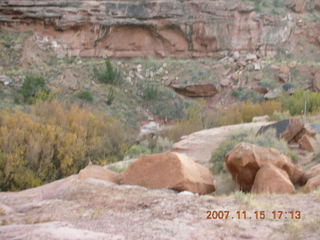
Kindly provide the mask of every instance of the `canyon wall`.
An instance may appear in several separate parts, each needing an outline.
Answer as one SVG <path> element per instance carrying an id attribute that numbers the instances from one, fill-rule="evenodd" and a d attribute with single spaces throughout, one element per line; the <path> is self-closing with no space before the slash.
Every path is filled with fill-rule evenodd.
<path id="1" fill-rule="evenodd" d="M 66 49 L 68 56 L 87 56 L 134 57 L 152 56 L 159 57 L 218 57 L 234 50 L 254 50 L 269 49 L 288 40 L 295 24 L 291 15 L 284 16 L 270 15 L 265 15 L 255 12 L 253 6 L 244 5 L 241 1 L 221 1 L 199 0 L 163 0 L 143 1 L 139 0 L 125 1 L 112 1 L 58 0 L 54 1 L 44 0 L 0 0 L 0 31 L 6 29 L 20 31 L 31 31 L 42 37 L 53 39 Z"/>

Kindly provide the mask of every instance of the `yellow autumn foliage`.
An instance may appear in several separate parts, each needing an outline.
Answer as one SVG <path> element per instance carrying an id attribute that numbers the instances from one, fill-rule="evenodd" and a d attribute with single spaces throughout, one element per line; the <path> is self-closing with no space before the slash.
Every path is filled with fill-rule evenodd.
<path id="1" fill-rule="evenodd" d="M 25 112 L 16 109 L 12 111 L 6 110 L 0 111 L 0 191 L 22 189 L 35 186 L 77 173 L 82 168 L 86 166 L 90 160 L 95 163 L 103 163 L 112 162 L 122 157 L 127 148 L 126 143 L 127 139 L 125 131 L 122 125 L 116 120 L 101 112 L 79 107 L 78 105 L 69 105 L 56 101 L 37 104 L 32 106 L 30 110 Z"/>

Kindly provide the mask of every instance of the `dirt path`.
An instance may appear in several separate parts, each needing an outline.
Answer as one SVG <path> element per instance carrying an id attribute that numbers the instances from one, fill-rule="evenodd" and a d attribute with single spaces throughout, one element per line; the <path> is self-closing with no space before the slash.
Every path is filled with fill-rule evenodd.
<path id="1" fill-rule="evenodd" d="M 258 122 L 256 123 L 249 123 L 234 125 L 225 126 L 216 128 L 208 129 L 193 133 L 187 136 L 182 137 L 182 140 L 174 144 L 172 150 L 176 152 L 183 153 L 185 154 L 194 160 L 206 166 L 209 166 L 209 162 L 211 155 L 220 145 L 223 141 L 227 139 L 230 135 L 235 133 L 241 130 L 251 130 L 255 132 L 262 126 L 270 124 L 270 122 Z"/>

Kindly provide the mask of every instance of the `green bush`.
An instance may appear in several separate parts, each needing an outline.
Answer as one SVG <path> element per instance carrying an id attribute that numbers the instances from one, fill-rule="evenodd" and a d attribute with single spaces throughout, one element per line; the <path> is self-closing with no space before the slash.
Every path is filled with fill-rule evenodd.
<path id="1" fill-rule="evenodd" d="M 239 100 L 244 102 L 247 101 L 252 101 L 254 103 L 261 102 L 263 100 L 263 96 L 255 91 L 251 89 L 242 88 L 238 88 L 232 92 L 232 96 L 233 96 Z"/>
<path id="2" fill-rule="evenodd" d="M 151 101 L 156 100 L 159 98 L 160 94 L 159 86 L 153 83 L 145 83 L 141 85 L 140 84 L 140 89 L 142 92 L 142 98 L 147 101 Z"/>
<path id="3" fill-rule="evenodd" d="M 286 94 L 284 94 L 281 98 L 281 102 L 283 110 L 288 111 L 289 111 L 291 115 L 299 115 L 304 113 L 305 102 L 306 104 L 306 109 L 307 113 L 309 113 L 316 112 L 320 110 L 320 93 L 310 91 L 302 89 L 298 89 L 294 94 L 290 96 Z"/>
<path id="4" fill-rule="evenodd" d="M 0 191 L 14 190 L 18 190 L 32 187 L 74 174 L 87 165 L 89 160 L 98 164 L 105 164 L 122 159 L 127 148 L 127 135 L 121 123 L 99 111 L 94 111 L 87 108 L 81 108 L 76 105 L 69 105 L 55 101 L 51 101 L 33 105 L 28 112 L 23 112 L 19 110 L 9 111 L 5 110 L 1 110 L 0 115 Z"/>
<path id="5" fill-rule="evenodd" d="M 113 102 L 115 98 L 114 91 L 114 90 L 111 86 L 108 90 L 107 99 L 106 103 L 108 104 L 106 105 L 111 105 Z"/>
<path id="6" fill-rule="evenodd" d="M 79 99 L 84 100 L 88 102 L 92 102 L 93 101 L 93 97 L 90 91 L 83 91 L 81 92 L 76 95 Z"/>
<path id="7" fill-rule="evenodd" d="M 119 85 L 123 82 L 122 81 L 121 75 L 119 70 L 114 67 L 113 66 L 110 60 L 106 60 L 105 62 L 105 66 L 101 68 L 97 68 L 95 67 L 93 68 L 93 72 L 95 79 L 102 83 L 106 84 Z"/>
<path id="8" fill-rule="evenodd" d="M 171 149 L 173 142 L 166 138 L 159 136 L 160 137 L 156 137 L 156 141 L 155 143 L 151 143 L 152 140 L 147 139 L 139 143 L 132 145 L 126 153 L 126 155 L 125 159 L 129 159 L 138 157 L 141 155 L 151 154 L 156 153 L 165 152 Z"/>
<path id="9" fill-rule="evenodd" d="M 235 134 L 230 137 L 220 145 L 218 149 L 213 153 L 210 161 L 213 165 L 212 169 L 213 173 L 226 172 L 224 165 L 224 161 L 225 155 L 235 147 L 238 143 L 242 142 L 246 142 L 257 145 L 263 147 L 270 148 L 274 148 L 278 150 L 282 153 L 290 157 L 293 161 L 297 161 L 297 155 L 289 148 L 288 144 L 285 140 L 277 138 L 275 130 L 270 130 L 260 135 L 257 135 L 251 131 L 249 132 L 245 131 Z"/>
<path id="10" fill-rule="evenodd" d="M 41 76 L 33 75 L 29 75 L 27 76 L 26 76 L 25 80 L 22 86 L 19 90 L 19 92 L 22 96 L 25 103 L 32 103 L 34 99 L 37 95 L 40 92 L 44 92 L 48 93 L 50 91 L 45 88 L 45 83 L 46 83 L 45 79 Z"/>
<path id="11" fill-rule="evenodd" d="M 142 143 L 132 145 L 128 150 L 126 153 L 126 159 L 136 158 L 137 157 L 144 154 L 151 154 L 152 152 L 150 148 L 149 149 L 149 144 L 147 140 L 145 140 L 141 142 Z"/>

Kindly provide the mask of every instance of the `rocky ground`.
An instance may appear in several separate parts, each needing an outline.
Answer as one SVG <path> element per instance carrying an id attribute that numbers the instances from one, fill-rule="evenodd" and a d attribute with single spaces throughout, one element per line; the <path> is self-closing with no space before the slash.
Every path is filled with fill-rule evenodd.
<path id="1" fill-rule="evenodd" d="M 282 195 L 248 195 L 238 192 L 225 196 L 205 195 L 201 196 L 186 192 L 177 193 L 171 190 L 152 190 L 141 187 L 124 185 L 120 186 L 97 180 L 80 181 L 72 177 L 53 191 L 53 184 L 16 193 L 0 193 L 1 204 L 0 235 L 2 239 L 113 239 L 206 239 L 210 240 L 229 239 L 318 239 L 320 219 L 319 211 L 320 197 L 319 191 L 308 194 Z M 280 219 L 273 219 L 272 210 L 281 211 L 301 211 L 301 219 L 291 219 L 290 214 L 286 214 Z M 230 211 L 230 219 L 220 220 L 206 219 L 208 215 L 207 211 L 221 211 Z M 265 211 L 267 215 L 265 219 L 255 219 L 254 210 Z M 236 211 L 242 211 L 246 209 L 248 219 L 237 219 Z"/>

